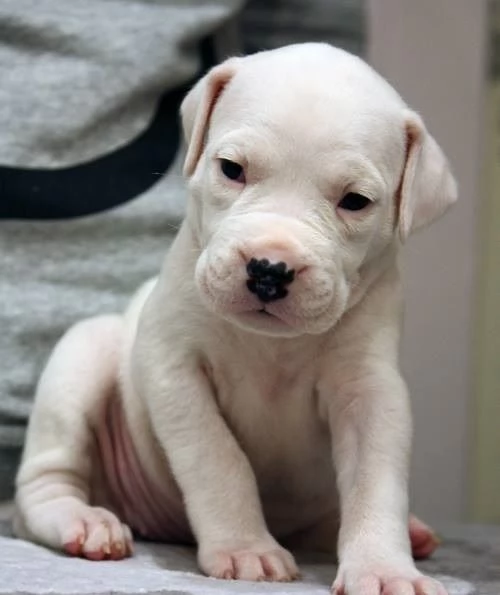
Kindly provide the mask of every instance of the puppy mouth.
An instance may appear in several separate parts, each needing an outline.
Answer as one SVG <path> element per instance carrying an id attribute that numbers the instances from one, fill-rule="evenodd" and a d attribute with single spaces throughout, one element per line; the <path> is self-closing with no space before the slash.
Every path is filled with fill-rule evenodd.
<path id="1" fill-rule="evenodd" d="M 294 330 L 293 328 L 278 316 L 268 311 L 265 307 L 261 307 L 247 310 L 243 312 L 238 313 L 233 319 L 238 325 L 247 330 L 251 330 L 261 334 L 278 336 L 287 335 Z"/>

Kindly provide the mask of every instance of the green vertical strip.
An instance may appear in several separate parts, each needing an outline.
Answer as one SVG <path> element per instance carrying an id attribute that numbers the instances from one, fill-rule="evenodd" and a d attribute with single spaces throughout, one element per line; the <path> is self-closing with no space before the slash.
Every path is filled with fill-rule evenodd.
<path id="1" fill-rule="evenodd" d="M 480 267 L 478 295 L 477 338 L 476 350 L 474 416 L 475 426 L 474 452 L 472 457 L 471 514 L 474 521 L 500 522 L 500 0 L 490 0 L 490 7 L 491 63 L 485 97 L 485 124 L 484 135 L 485 143 L 483 181 L 483 196 L 479 235 Z"/>

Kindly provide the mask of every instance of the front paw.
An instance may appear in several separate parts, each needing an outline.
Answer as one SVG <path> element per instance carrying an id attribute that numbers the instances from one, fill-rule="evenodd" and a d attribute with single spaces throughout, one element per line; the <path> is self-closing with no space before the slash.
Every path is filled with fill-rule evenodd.
<path id="1" fill-rule="evenodd" d="M 286 582 L 295 580 L 299 575 L 298 569 L 293 556 L 273 539 L 269 539 L 246 542 L 239 541 L 211 544 L 207 547 L 200 546 L 198 554 L 199 565 L 203 572 L 212 577 L 223 579 L 237 579 L 249 581 L 277 581 Z"/>
<path id="2" fill-rule="evenodd" d="M 412 564 L 367 564 L 366 559 L 355 565 L 340 565 L 332 590 L 333 595 L 447 595 L 447 591 L 441 583 L 434 579 L 421 574 Z"/>

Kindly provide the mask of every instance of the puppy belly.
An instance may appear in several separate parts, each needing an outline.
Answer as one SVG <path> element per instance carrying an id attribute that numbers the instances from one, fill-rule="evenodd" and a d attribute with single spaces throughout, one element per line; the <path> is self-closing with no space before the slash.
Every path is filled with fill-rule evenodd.
<path id="1" fill-rule="evenodd" d="M 178 543 L 190 543 L 194 541 L 185 512 L 180 491 L 171 489 L 173 481 L 169 476 L 162 487 L 148 475 L 140 461 L 129 431 L 120 399 L 116 396 L 110 399 L 100 424 L 96 429 L 97 444 L 105 483 L 113 507 L 120 518 L 124 522 L 139 536 L 145 539 Z"/>

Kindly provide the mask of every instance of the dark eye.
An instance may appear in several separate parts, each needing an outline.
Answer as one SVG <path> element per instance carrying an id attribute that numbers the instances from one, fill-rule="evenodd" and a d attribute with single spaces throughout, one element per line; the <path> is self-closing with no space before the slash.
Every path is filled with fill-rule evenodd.
<path id="1" fill-rule="evenodd" d="M 239 164 L 233 161 L 226 159 L 220 159 L 220 167 L 222 172 L 228 179 L 236 181 L 240 183 L 245 183 L 245 176 L 243 167 Z"/>
<path id="2" fill-rule="evenodd" d="M 371 200 L 360 194 L 354 193 L 349 193 L 344 196 L 344 198 L 338 203 L 338 207 L 344 210 L 353 211 L 357 211 L 362 210 L 371 204 Z"/>

